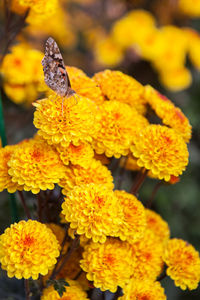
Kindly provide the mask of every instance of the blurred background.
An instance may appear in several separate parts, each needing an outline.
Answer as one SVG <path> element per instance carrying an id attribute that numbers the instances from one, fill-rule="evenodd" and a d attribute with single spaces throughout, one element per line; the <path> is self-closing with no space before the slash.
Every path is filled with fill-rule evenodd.
<path id="1" fill-rule="evenodd" d="M 121 71 L 130 75 L 144 85 L 149 84 L 165 95 L 179 107 L 189 119 L 193 129 L 192 139 L 189 145 L 190 163 L 179 182 L 173 185 L 162 185 L 156 195 L 153 207 L 169 224 L 171 231 L 171 236 L 181 238 L 194 245 L 196 249 L 200 252 L 200 168 L 200 62 L 200 0 L 68 0 L 34 1 L 18 0 L 1 0 L 0 5 L 0 51 L 1 93 L 7 140 L 7 144 L 14 144 L 25 138 L 32 137 L 36 130 L 33 125 L 33 109 L 32 102 L 45 96 L 47 92 L 47 88 L 44 83 L 41 61 L 43 57 L 45 41 L 50 35 L 56 40 L 62 53 L 66 65 L 74 66 L 83 70 L 87 75 L 92 76 L 96 73 L 107 68 Z M 0 299 L 23 299 L 23 289 L 21 281 L 9 279 L 2 272 L 0 283 Z M 200 299 L 200 289 L 191 292 L 182 291 L 174 286 L 170 279 L 163 279 L 162 284 L 166 289 L 167 298 L 171 300 L 187 300 Z M 0 197 L 0 223 L 1 233 L 13 221 L 9 196 L 6 192 L 1 192 Z M 153 179 L 147 178 L 141 190 L 140 197 L 145 204 L 156 183 Z M 134 172 L 128 171 L 122 186 L 125 190 L 133 178 Z M 31 195 L 27 194 L 31 205 L 33 206 Z M 19 211 L 20 218 L 23 218 L 23 212 Z M 120 174 L 116 173 L 116 181 Z"/>

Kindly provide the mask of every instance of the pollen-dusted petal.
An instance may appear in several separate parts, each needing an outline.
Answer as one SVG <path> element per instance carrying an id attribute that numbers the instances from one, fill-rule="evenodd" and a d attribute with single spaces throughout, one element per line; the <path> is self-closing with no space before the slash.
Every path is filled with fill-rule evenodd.
<path id="1" fill-rule="evenodd" d="M 131 249 L 130 244 L 121 241 L 117 239 L 112 238 L 108 238 L 106 242 L 103 244 L 91 242 L 88 246 L 87 244 L 83 253 L 83 258 L 80 262 L 81 267 L 87 274 L 88 280 L 91 280 L 96 288 L 100 288 L 102 291 L 109 290 L 114 293 L 117 289 L 117 286 L 124 287 L 128 282 L 133 272 L 133 265 L 134 263 L 131 258 Z"/>
<path id="2" fill-rule="evenodd" d="M 95 150 L 97 154 L 104 154 L 109 157 L 114 156 L 118 158 L 122 155 L 128 155 L 131 144 L 140 130 L 148 125 L 148 121 L 133 108 L 127 104 L 116 101 L 105 101 L 99 108 L 97 115 L 98 122 L 100 126 L 100 128 L 93 140 L 94 151 Z"/>
<path id="3" fill-rule="evenodd" d="M 169 240 L 163 257 L 165 262 L 167 266 L 167 275 L 171 277 L 174 281 L 175 285 L 179 287 L 183 290 L 187 288 L 191 290 L 196 289 L 200 280 L 200 258 L 199 253 L 195 250 L 193 246 L 187 242 L 183 240 L 174 238 Z"/>
<path id="4" fill-rule="evenodd" d="M 31 190 L 33 193 L 37 193 L 41 190 L 52 189 L 54 188 L 54 184 L 59 182 L 64 175 L 65 167 L 60 159 L 59 154 L 54 150 L 52 146 L 48 145 L 44 140 L 40 139 L 31 139 L 19 144 L 18 144 L 10 159 L 8 163 L 9 169 L 8 171 L 10 176 L 12 177 L 12 181 L 24 186 L 24 190 L 29 191 Z"/>
<path id="5" fill-rule="evenodd" d="M 65 194 L 75 186 L 79 186 L 83 184 L 88 184 L 92 183 L 97 184 L 101 184 L 106 186 L 111 189 L 113 189 L 114 185 L 113 184 L 113 178 L 111 174 L 110 170 L 99 161 L 95 159 L 91 160 L 90 164 L 91 165 L 86 168 L 76 165 L 71 165 L 67 167 L 64 175 L 62 179 L 59 184 L 60 186 L 64 188 L 63 193 Z"/>
<path id="6" fill-rule="evenodd" d="M 53 285 L 51 285 L 43 290 L 42 297 L 41 295 L 41 300 L 89 300 L 86 293 L 82 288 L 80 284 L 76 281 L 65 278 L 65 280 L 69 285 L 70 286 L 65 286 L 65 290 L 62 296 L 59 296 L 59 293 L 55 290 Z"/>
<path id="7" fill-rule="evenodd" d="M 126 240 L 130 242 L 136 241 L 143 237 L 145 229 L 146 229 L 146 218 L 145 209 L 141 202 L 133 195 L 124 191 L 116 190 L 114 192 L 115 195 L 118 199 L 119 203 L 122 208 L 123 212 L 123 221 L 119 228 L 119 230 L 118 234 L 121 240 Z"/>
<path id="8" fill-rule="evenodd" d="M 49 98 L 37 101 L 34 105 L 36 106 L 36 110 L 34 114 L 34 125 L 39 129 L 38 134 L 42 136 L 50 144 L 60 144 L 64 147 L 68 147 L 71 142 L 76 146 L 83 142 L 92 141 L 92 136 L 95 135 L 98 129 L 98 125 L 96 121 L 96 117 L 97 109 L 95 104 L 90 100 L 81 96 L 74 95 L 69 98 L 63 98 L 59 96 L 49 96 Z"/>
<path id="9" fill-rule="evenodd" d="M 56 148 L 59 153 L 60 153 L 60 157 L 64 164 L 68 166 L 71 161 L 71 164 L 80 166 L 84 168 L 88 168 L 92 162 L 93 161 L 94 153 L 94 152 L 91 145 L 89 143 L 85 142 L 84 143 L 80 143 L 80 145 L 76 146 L 71 143 L 70 143 L 68 147 L 63 147 L 60 145 L 59 144 Z"/>
<path id="10" fill-rule="evenodd" d="M 7 270 L 9 277 L 25 278 L 27 279 L 31 277 L 34 279 L 38 278 L 39 274 L 46 275 L 51 268 L 55 265 L 56 259 L 59 255 L 59 251 L 60 247 L 58 242 L 55 236 L 52 232 L 46 225 L 36 221 L 30 220 L 26 221 L 22 221 L 13 224 L 8 228 L 5 231 L 0 237 L 0 260 L 2 269 Z"/>
<path id="11" fill-rule="evenodd" d="M 145 92 L 144 96 L 146 100 L 155 112 L 162 120 L 163 124 L 167 125 L 174 129 L 175 131 L 181 135 L 186 142 L 190 142 L 189 141 L 191 137 L 191 126 L 188 119 L 187 118 L 180 109 L 175 106 L 172 102 L 153 88 L 151 86 L 147 85 L 146 87 L 145 85 Z"/>
<path id="12" fill-rule="evenodd" d="M 118 232 L 118 228 L 122 221 L 122 211 L 117 198 L 112 190 L 105 185 L 90 183 L 92 184 L 86 184 L 79 186 L 75 186 L 72 190 L 67 193 L 62 206 L 62 214 L 65 215 L 66 222 L 70 222 L 70 227 L 77 230 L 77 234 L 83 235 L 84 233 L 87 238 L 92 238 L 94 242 L 98 242 L 105 243 L 107 235 L 113 236 Z"/>
<path id="13" fill-rule="evenodd" d="M 124 295 L 123 296 L 118 298 L 118 300 L 165 300 L 167 299 L 163 288 L 160 283 L 161 282 L 156 281 L 154 282 L 148 279 L 140 281 L 133 278 L 132 278 L 128 284 L 123 290 Z"/>
<path id="14" fill-rule="evenodd" d="M 0 191 L 2 191 L 7 188 L 8 192 L 13 193 L 17 190 L 23 190 L 23 185 L 18 184 L 17 182 L 13 182 L 12 180 L 12 176 L 8 174 L 9 168 L 8 163 L 11 158 L 11 157 L 17 146 L 18 145 L 13 145 L 9 146 L 5 146 L 4 148 L 0 148 Z"/>
<path id="15" fill-rule="evenodd" d="M 164 246 L 163 242 L 160 241 L 159 237 L 156 236 L 152 231 L 147 229 L 145 232 L 143 237 L 138 241 L 131 244 L 132 248 L 132 258 L 135 262 L 133 277 L 134 279 L 143 280 L 148 279 L 154 281 L 161 273 L 163 269 L 164 263 L 162 256 L 163 256 Z"/>
<path id="16" fill-rule="evenodd" d="M 139 135 L 135 138 L 134 143 L 131 147 L 131 150 L 134 156 L 138 158 L 137 163 L 140 167 L 144 167 L 149 170 L 160 179 L 164 179 L 166 181 L 170 181 L 171 175 L 176 176 L 180 176 L 185 169 L 188 163 L 188 157 L 189 155 L 186 143 L 184 142 L 183 138 L 172 129 L 165 126 L 157 125 L 148 125 L 145 129 L 141 130 Z"/>
<path id="17" fill-rule="evenodd" d="M 116 71 L 106 70 L 95 74 L 93 78 L 99 84 L 105 98 L 105 99 L 112 100 L 116 100 L 130 105 L 136 109 L 139 113 L 144 113 L 145 111 L 145 105 L 146 101 L 142 96 L 144 87 L 137 81 L 133 78 L 119 71 Z"/>

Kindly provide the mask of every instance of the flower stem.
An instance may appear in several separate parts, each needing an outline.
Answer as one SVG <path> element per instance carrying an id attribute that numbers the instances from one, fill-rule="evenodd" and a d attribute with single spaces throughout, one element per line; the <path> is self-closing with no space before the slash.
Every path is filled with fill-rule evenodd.
<path id="1" fill-rule="evenodd" d="M 143 183 L 147 175 L 148 171 L 146 168 L 144 172 L 144 169 L 142 169 L 139 174 L 138 177 L 134 183 L 131 189 L 131 193 L 135 195 L 137 194 Z"/>
<path id="2" fill-rule="evenodd" d="M 28 207 L 26 204 L 26 202 L 22 191 L 18 191 L 18 194 L 20 199 L 26 215 L 28 219 L 31 219 L 31 215 Z"/>
<path id="3" fill-rule="evenodd" d="M 161 180 L 160 182 L 159 182 L 155 185 L 151 195 L 147 202 L 146 206 L 147 208 L 151 208 L 153 201 L 157 192 L 162 184 L 163 184 Z"/>
<path id="4" fill-rule="evenodd" d="M 30 300 L 30 290 L 29 283 L 28 279 L 26 279 L 24 280 L 25 290 L 26 300 Z"/>

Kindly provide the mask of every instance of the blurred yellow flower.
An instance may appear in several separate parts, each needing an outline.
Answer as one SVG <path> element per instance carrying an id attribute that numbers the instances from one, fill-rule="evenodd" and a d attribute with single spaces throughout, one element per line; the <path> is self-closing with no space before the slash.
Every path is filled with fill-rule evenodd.
<path id="1" fill-rule="evenodd" d="M 134 144 L 132 145 L 131 150 L 134 156 L 138 158 L 137 163 L 140 167 L 144 167 L 149 170 L 160 179 L 164 179 L 166 181 L 170 180 L 171 175 L 178 176 L 182 174 L 186 167 L 188 163 L 188 157 L 189 155 L 186 144 L 180 135 L 176 134 L 174 130 L 165 126 L 157 125 L 149 125 L 144 129 L 140 131 L 140 135 L 134 140 Z"/>
<path id="2" fill-rule="evenodd" d="M 75 166 L 69 165 L 71 166 L 67 167 L 64 175 L 62 179 L 59 184 L 60 186 L 64 188 L 63 193 L 63 194 L 67 195 L 67 191 L 68 191 L 74 188 L 74 186 L 79 186 L 83 184 L 87 184 L 92 183 L 97 184 L 101 184 L 111 189 L 114 187 L 113 180 L 110 170 L 99 161 L 98 161 L 94 159 L 90 161 L 90 165 L 86 168 L 79 166 Z"/>
<path id="3" fill-rule="evenodd" d="M 178 6 L 181 12 L 182 12 L 186 15 L 187 15 L 191 17 L 198 18 L 200 15 L 200 1 L 198 0 L 178 0 Z"/>
<path id="4" fill-rule="evenodd" d="M 120 225 L 118 234 L 120 239 L 123 241 L 126 240 L 131 243 L 140 239 L 143 237 L 145 229 L 146 229 L 146 216 L 144 207 L 140 201 L 133 195 L 124 191 L 116 190 L 115 189 L 114 193 L 118 200 L 119 204 L 121 207 L 123 211 L 123 215 L 124 215 L 122 224 Z"/>
<path id="5" fill-rule="evenodd" d="M 64 203 L 62 205 L 62 214 L 64 214 L 67 222 L 70 222 L 70 227 L 77 230 L 77 234 L 83 235 L 84 233 L 87 238 L 92 238 L 94 242 L 99 242 L 104 243 L 106 240 L 106 236 L 111 235 L 113 236 L 118 231 L 118 227 L 122 222 L 122 211 L 117 198 L 112 190 L 105 185 L 91 183 L 79 186 L 75 186 L 73 190 L 69 191 L 64 199 Z"/>
<path id="6" fill-rule="evenodd" d="M 36 140 L 30 139 L 30 140 L 18 145 L 12 155 L 8 163 L 9 169 L 8 173 L 12 178 L 13 182 L 23 186 L 24 190 L 28 191 L 32 191 L 32 193 L 37 193 L 41 190 L 54 189 L 54 184 L 59 182 L 64 175 L 65 167 L 59 157 L 59 154 L 49 145 L 44 141 L 40 140 Z"/>
<path id="7" fill-rule="evenodd" d="M 191 85 L 192 81 L 192 77 L 190 72 L 187 68 L 183 67 L 181 67 L 177 69 L 167 70 L 161 70 L 160 73 L 159 78 L 160 76 L 160 80 L 166 88 L 174 92 L 188 88 Z"/>
<path id="8" fill-rule="evenodd" d="M 148 121 L 142 115 L 138 114 L 136 110 L 128 105 L 117 101 L 105 101 L 99 108 L 97 116 L 100 129 L 94 138 L 93 143 L 93 147 L 97 154 L 104 154 L 109 157 L 114 156 L 118 158 L 122 155 L 128 155 L 131 144 L 137 133 L 144 127 L 148 125 Z"/>
<path id="9" fill-rule="evenodd" d="M 167 299 L 163 288 L 160 283 L 161 282 L 156 281 L 154 282 L 148 279 L 140 281 L 133 278 L 132 278 L 128 284 L 123 290 L 124 295 L 123 296 L 118 298 L 118 300 L 165 300 Z"/>
<path id="10" fill-rule="evenodd" d="M 68 147 L 63 147 L 60 145 L 59 144 L 56 148 L 60 155 L 60 157 L 64 164 L 67 165 L 71 162 L 74 165 L 78 165 L 84 168 L 88 168 L 93 160 L 94 152 L 91 145 L 89 143 L 85 142 L 84 143 L 80 143 L 80 145 L 76 146 L 74 146 L 71 142 Z"/>
<path id="11" fill-rule="evenodd" d="M 156 236 L 153 232 L 153 231 L 147 229 L 144 235 L 140 240 L 136 242 L 131 244 L 132 248 L 132 259 L 131 259 L 135 264 L 133 269 L 133 273 L 132 277 L 135 279 L 142 281 L 147 279 L 150 280 L 154 281 L 161 273 L 163 269 L 164 264 L 162 256 L 163 254 L 164 247 L 163 242 L 161 242 L 159 237 Z"/>
<path id="12" fill-rule="evenodd" d="M 144 113 L 145 111 L 145 105 L 146 101 L 145 100 L 142 96 L 143 94 L 144 88 L 138 81 L 131 77 L 119 71 L 104 70 L 104 71 L 95 74 L 93 78 L 99 85 L 105 98 L 105 100 L 116 100 L 130 105 L 136 109 L 139 113 Z"/>
<path id="13" fill-rule="evenodd" d="M 153 88 L 151 86 L 147 85 L 146 87 L 145 85 L 145 91 L 144 96 L 146 100 L 155 112 L 160 119 L 161 117 L 163 124 L 164 124 L 169 126 L 182 136 L 185 141 L 186 142 L 190 142 L 189 141 L 191 137 L 191 126 L 188 119 L 187 118 L 180 109 L 175 106 L 172 102 Z"/>
<path id="14" fill-rule="evenodd" d="M 137 171 L 141 169 L 142 168 L 137 165 L 137 158 L 133 157 L 133 156 L 130 152 L 126 157 L 122 157 L 120 160 L 120 167 L 125 168 L 127 170 L 133 171 Z"/>
<path id="15" fill-rule="evenodd" d="M 41 297 L 41 300 L 88 300 L 87 295 L 86 293 L 78 283 L 77 281 L 71 280 L 67 278 L 65 278 L 65 280 L 69 285 L 70 286 L 65 286 L 65 290 L 66 289 L 62 296 L 59 296 L 58 292 L 54 289 L 55 288 L 51 285 L 43 290 L 43 293 Z"/>
<path id="16" fill-rule="evenodd" d="M 5 231 L 0 237 L 0 260 L 2 269 L 6 270 L 9 277 L 15 277 L 19 279 L 23 278 L 27 279 L 31 277 L 35 280 L 38 278 L 39 274 L 46 275 L 51 268 L 55 265 L 56 259 L 59 255 L 59 245 L 56 238 L 50 229 L 48 229 L 46 225 L 36 221 L 29 220 L 27 221 L 22 221 L 12 224 L 9 229 L 8 227 Z"/>
<path id="17" fill-rule="evenodd" d="M 23 185 L 19 185 L 17 182 L 13 182 L 11 177 L 8 172 L 9 170 L 8 163 L 11 157 L 17 146 L 15 145 L 11 145 L 13 146 L 5 146 L 4 148 L 0 148 L 0 191 L 2 191 L 5 189 L 7 189 L 9 193 L 13 193 L 17 191 L 15 190 L 23 190 Z"/>
<path id="18" fill-rule="evenodd" d="M 103 244 L 91 242 L 88 246 L 87 244 L 83 253 L 83 258 L 80 262 L 81 268 L 87 273 L 87 277 L 89 281 L 94 281 L 94 286 L 101 289 L 102 291 L 109 290 L 114 293 L 117 289 L 117 286 L 124 287 L 124 285 L 128 283 L 133 272 L 133 262 L 131 258 L 131 248 L 129 244 L 113 238 L 110 238 Z"/>
<path id="19" fill-rule="evenodd" d="M 169 240 L 163 257 L 165 262 L 167 265 L 167 275 L 171 277 L 174 281 L 176 286 L 180 287 L 183 291 L 187 288 L 191 289 L 196 289 L 200 280 L 200 259 L 199 254 L 194 248 L 194 247 L 187 242 L 183 240 L 174 238 L 174 239 Z"/>
<path id="20" fill-rule="evenodd" d="M 155 212 L 149 209 L 146 209 L 145 211 L 146 213 L 147 229 L 151 231 L 159 238 L 161 242 L 166 243 L 170 237 L 170 230 L 167 222 L 163 220 L 161 216 Z"/>
<path id="21" fill-rule="evenodd" d="M 185 28 L 184 31 L 188 38 L 188 52 L 189 58 L 196 69 L 200 70 L 200 55 L 199 57 L 200 49 L 200 37 L 199 32 L 198 32 L 193 29 L 189 28 Z"/>
<path id="22" fill-rule="evenodd" d="M 74 144 L 76 146 L 80 144 L 81 142 L 92 141 L 92 135 L 94 135 L 98 129 L 98 125 L 96 122 L 95 113 L 96 115 L 96 107 L 94 103 L 88 99 L 81 96 L 79 96 L 75 104 L 73 95 L 69 98 L 63 98 L 57 95 L 44 99 L 37 101 L 34 105 L 36 106 L 36 110 L 34 114 L 34 123 L 35 127 L 39 129 L 38 134 L 44 138 L 50 144 L 59 144 L 64 147 L 68 147 L 70 143 Z"/>
<path id="23" fill-rule="evenodd" d="M 3 83 L 5 91 L 10 99 L 17 103 L 25 102 L 29 104 L 36 99 L 36 98 L 44 80 L 43 79 L 43 74 L 41 62 L 43 56 L 42 52 L 35 49 L 31 49 L 27 44 L 19 44 L 11 48 L 11 53 L 7 54 L 4 59 L 0 71 L 3 77 Z"/>

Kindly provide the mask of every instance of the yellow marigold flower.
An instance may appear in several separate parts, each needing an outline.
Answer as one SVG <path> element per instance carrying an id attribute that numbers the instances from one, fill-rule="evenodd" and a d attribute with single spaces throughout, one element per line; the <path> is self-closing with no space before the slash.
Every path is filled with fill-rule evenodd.
<path id="1" fill-rule="evenodd" d="M 136 158 L 131 154 L 129 153 L 126 157 L 122 157 L 120 160 L 120 165 L 121 167 L 126 169 L 127 170 L 133 171 L 137 171 L 141 169 L 142 168 L 137 165 L 137 158 Z"/>
<path id="2" fill-rule="evenodd" d="M 130 244 L 121 241 L 113 238 L 110 238 L 103 244 L 91 242 L 88 246 L 87 244 L 83 253 L 83 258 L 80 262 L 81 268 L 87 273 L 87 277 L 89 281 L 94 281 L 94 286 L 101 289 L 102 291 L 109 290 L 112 292 L 116 292 L 118 286 L 122 287 L 128 283 L 133 272 L 133 262 L 131 258 L 131 249 Z"/>
<path id="3" fill-rule="evenodd" d="M 113 189 L 114 185 L 113 184 L 113 178 L 110 171 L 109 171 L 107 167 L 103 165 L 100 161 L 94 159 L 90 161 L 90 167 L 86 168 L 79 166 L 74 166 L 70 165 L 70 166 L 66 168 L 66 170 L 65 174 L 63 178 L 60 182 L 59 185 L 63 187 L 66 191 L 64 193 L 65 195 L 67 191 L 72 190 L 74 186 L 79 186 L 83 184 L 90 184 L 88 183 L 100 184 L 104 185 L 111 189 Z"/>
<path id="4" fill-rule="evenodd" d="M 181 136 L 177 134 L 173 129 L 164 126 L 158 125 L 148 125 L 145 129 L 141 130 L 140 134 L 137 139 L 134 140 L 134 144 L 131 148 L 134 156 L 138 158 L 137 163 L 140 167 L 144 167 L 149 170 L 160 179 L 164 179 L 166 181 L 170 180 L 171 175 L 178 176 L 182 174 L 186 167 L 188 163 L 188 156 L 189 156 L 186 143 L 184 141 Z"/>
<path id="5" fill-rule="evenodd" d="M 81 70 L 75 67 L 71 67 L 67 66 L 66 68 L 69 75 L 70 80 L 72 88 L 80 95 L 84 97 L 86 97 L 94 101 L 95 103 L 100 104 L 104 102 L 104 98 L 102 94 L 102 92 L 100 88 L 97 84 L 95 80 L 90 78 Z"/>
<path id="6" fill-rule="evenodd" d="M 118 300 L 165 300 L 167 299 L 165 293 L 164 295 L 164 290 L 160 283 L 161 282 L 156 281 L 154 282 L 150 280 L 146 280 L 140 281 L 141 280 L 137 280 L 133 279 L 131 279 L 129 283 L 123 290 L 124 295 L 123 296 L 118 298 Z"/>
<path id="7" fill-rule="evenodd" d="M 119 71 L 116 71 L 106 70 L 95 74 L 93 78 L 99 84 L 105 99 L 114 100 L 129 104 L 130 105 L 136 109 L 139 113 L 144 113 L 145 111 L 145 105 L 146 101 L 145 100 L 142 96 L 144 89 L 144 87 L 137 81 L 133 78 Z"/>
<path id="8" fill-rule="evenodd" d="M 148 230 L 150 230 L 163 242 L 167 242 L 170 237 L 170 230 L 167 222 L 163 220 L 161 216 L 155 212 L 149 209 L 146 209 L 146 216 L 147 226 Z"/>
<path id="9" fill-rule="evenodd" d="M 122 18 L 115 23 L 112 29 L 111 35 L 117 44 L 124 48 L 126 48 L 133 45 L 138 39 L 140 37 L 146 36 L 147 33 L 152 30 L 155 26 L 155 19 L 152 14 L 147 11 L 138 9 L 139 10 L 134 10 L 130 12 Z M 137 28 L 137 30 L 130 30 L 130 28 Z"/>
<path id="10" fill-rule="evenodd" d="M 61 298 L 57 292 L 52 285 L 47 288 L 44 289 L 41 298 L 41 300 L 88 300 L 86 292 L 82 289 L 82 287 L 76 282 L 78 281 L 71 280 L 67 278 L 65 278 L 65 280 L 69 285 L 70 286 L 65 286 L 65 290 L 66 289 Z"/>
<path id="11" fill-rule="evenodd" d="M 185 141 L 186 142 L 190 142 L 189 141 L 191 137 L 191 126 L 188 119 L 187 118 L 180 109 L 175 106 L 172 102 L 153 88 L 151 86 L 147 85 L 145 88 L 145 92 L 144 96 L 146 100 L 158 116 L 158 117 L 162 119 L 163 124 L 170 126 L 172 128 L 178 133 L 182 136 Z"/>
<path id="12" fill-rule="evenodd" d="M 47 223 L 45 224 L 50 230 L 51 228 L 51 230 L 56 237 L 60 245 L 61 245 L 64 239 L 65 233 L 65 229 L 62 227 L 56 224 L 52 223 Z"/>
<path id="13" fill-rule="evenodd" d="M 141 202 L 133 195 L 124 191 L 116 190 L 114 192 L 115 195 L 118 199 L 119 204 L 122 208 L 123 212 L 123 221 L 120 225 L 118 234 L 121 240 L 126 240 L 129 242 L 131 242 L 139 240 L 144 234 L 144 232 L 146 228 L 146 218 L 145 209 Z"/>
<path id="14" fill-rule="evenodd" d="M 24 190 L 28 191 L 32 190 L 32 193 L 37 193 L 41 190 L 54 189 L 54 184 L 59 182 L 64 175 L 65 167 L 59 157 L 59 154 L 49 145 L 45 141 L 37 140 L 30 140 L 25 143 L 18 145 L 12 155 L 8 163 L 9 169 L 9 174 L 12 178 L 13 182 L 24 186 Z"/>
<path id="15" fill-rule="evenodd" d="M 71 103 L 74 102 L 73 96 L 69 98 L 63 98 L 59 96 L 49 96 L 49 98 L 37 101 L 34 105 L 36 106 L 36 110 L 34 116 L 34 124 L 38 129 L 38 134 L 42 136 L 50 144 L 59 144 L 64 147 L 68 147 L 71 142 L 76 146 L 80 144 L 81 142 L 92 141 L 92 136 L 97 132 L 98 126 L 95 115 L 96 113 L 96 106 L 88 99 L 81 96 L 77 100 L 77 104 Z"/>
<path id="16" fill-rule="evenodd" d="M 191 289 L 196 289 L 200 280 L 200 259 L 199 254 L 194 248 L 194 247 L 187 242 L 183 240 L 174 238 L 169 241 L 165 250 L 164 256 L 164 260 L 168 267 L 167 270 L 167 275 L 171 277 L 174 281 L 176 286 L 180 287 L 183 291 L 187 288 Z"/>
<path id="17" fill-rule="evenodd" d="M 122 155 L 128 155 L 131 144 L 137 133 L 144 127 L 148 125 L 148 121 L 142 115 L 138 114 L 136 110 L 125 103 L 121 103 L 117 101 L 105 101 L 99 108 L 97 118 L 100 125 L 100 129 L 96 135 L 93 141 L 93 145 L 96 153 L 101 154 L 105 153 L 105 155 L 109 157 L 114 156 L 118 158 Z"/>
<path id="18" fill-rule="evenodd" d="M 66 221 L 70 223 L 70 227 L 77 230 L 77 234 L 83 235 L 84 233 L 87 238 L 92 238 L 94 242 L 100 242 L 104 243 L 106 240 L 106 236 L 110 235 L 114 235 L 117 231 L 118 227 L 121 223 L 122 215 L 121 209 L 119 205 L 118 200 L 114 193 L 111 189 L 104 185 L 96 184 L 91 183 L 80 186 L 75 186 L 74 189 L 68 192 L 64 202 L 62 205 L 62 212 L 65 216 Z"/>
<path id="19" fill-rule="evenodd" d="M 11 177 L 8 172 L 9 170 L 8 163 L 11 157 L 17 146 L 15 145 L 11 145 L 13 146 L 5 146 L 4 148 L 0 148 L 0 192 L 4 190 L 5 189 L 7 189 L 9 193 L 13 193 L 17 190 L 23 190 L 23 185 L 19 185 L 17 182 L 13 182 Z"/>
<path id="20" fill-rule="evenodd" d="M 188 54 L 191 61 L 194 66 L 199 70 L 200 70 L 200 59 L 199 55 L 200 47 L 200 37 L 199 32 L 195 31 L 196 30 L 189 28 L 184 29 L 184 31 L 186 34 L 188 38 Z"/>
<path id="21" fill-rule="evenodd" d="M 120 64 L 123 58 L 123 52 L 120 46 L 109 36 L 98 40 L 96 44 L 95 45 L 95 49 L 94 49 L 97 62 L 101 64 L 102 65 L 110 66 L 111 67 Z"/>
<path id="22" fill-rule="evenodd" d="M 160 72 L 160 79 L 164 86 L 168 89 L 175 92 L 181 90 L 188 88 L 191 85 L 192 81 L 192 77 L 190 72 L 187 68 L 183 67 L 180 67 L 180 68 L 172 70 L 164 70 Z"/>
<path id="23" fill-rule="evenodd" d="M 60 146 L 60 145 L 56 147 L 57 151 L 60 153 L 60 157 L 64 164 L 67 165 L 71 162 L 74 165 L 78 165 L 84 168 L 88 168 L 93 160 L 94 152 L 91 145 L 90 144 L 85 142 L 86 143 L 81 143 L 80 145 L 76 146 L 74 146 L 71 142 L 68 147 L 64 147 Z"/>
<path id="24" fill-rule="evenodd" d="M 12 224 L 9 229 L 8 227 L 5 231 L 0 237 L 0 260 L 2 268 L 7 271 L 8 277 L 12 277 L 14 276 L 19 279 L 23 278 L 27 279 L 31 277 L 35 280 L 38 278 L 39 274 L 46 275 L 51 268 L 55 265 L 56 259 L 59 255 L 59 246 L 58 242 L 56 238 L 52 232 L 46 225 L 36 221 L 29 220 L 27 221 L 22 221 Z"/>
<path id="25" fill-rule="evenodd" d="M 36 99 L 40 85 L 43 80 L 43 73 L 41 63 L 43 57 L 43 53 L 35 49 L 31 49 L 28 45 L 24 44 L 19 44 L 11 48 L 11 53 L 7 54 L 4 59 L 1 68 L 0 72 L 2 73 L 4 83 L 4 87 L 5 91 L 10 98 L 12 100 L 17 103 L 21 103 L 25 101 L 29 103 L 29 104 Z"/>
<path id="26" fill-rule="evenodd" d="M 136 242 L 131 244 L 132 248 L 132 259 L 135 263 L 135 265 L 133 269 L 133 273 L 132 277 L 135 279 L 141 280 L 148 279 L 154 281 L 161 273 L 163 269 L 164 263 L 162 258 L 164 246 L 159 237 L 156 236 L 153 232 L 153 231 L 147 229 L 145 232 L 144 236 L 140 240 Z"/>
<path id="27" fill-rule="evenodd" d="M 200 1 L 198 0 L 178 0 L 178 6 L 181 11 L 186 15 L 190 16 L 191 17 L 198 18 L 200 15 Z"/>

